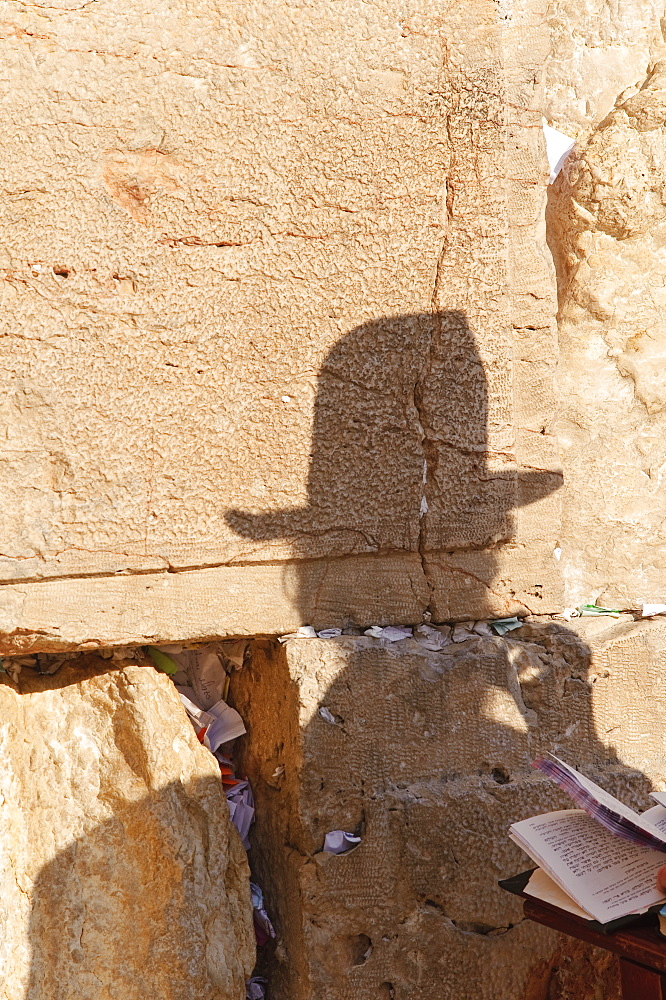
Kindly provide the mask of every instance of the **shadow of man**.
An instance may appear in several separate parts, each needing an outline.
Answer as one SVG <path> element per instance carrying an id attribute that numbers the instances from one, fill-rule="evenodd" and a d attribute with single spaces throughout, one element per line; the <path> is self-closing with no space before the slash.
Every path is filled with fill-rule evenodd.
<path id="1" fill-rule="evenodd" d="M 500 895 L 495 879 L 515 870 L 519 854 L 505 839 L 509 822 L 566 803 L 556 788 L 529 773 L 529 760 L 541 750 L 556 749 L 574 764 L 598 766 L 620 763 L 607 739 L 597 733 L 591 697 L 590 651 L 582 640 L 561 625 L 523 627 L 520 641 L 478 637 L 428 653 L 412 639 L 395 646 L 360 636 L 318 643 L 316 671 L 306 642 L 292 642 L 286 652 L 266 640 L 262 654 L 235 678 L 232 690 L 249 729 L 244 762 L 254 781 L 258 809 L 252 861 L 282 936 L 276 954 L 272 1000 L 425 1000 L 460 995 L 516 1000 L 524 984 L 521 954 L 543 962 L 543 984 L 531 996 L 558 1000 L 547 985 L 553 947 L 549 933 L 519 924 L 515 902 Z M 322 368 L 314 420 L 308 503 L 300 508 L 265 513 L 229 512 L 229 522 L 247 538 L 292 538 L 295 552 L 311 558 L 313 539 L 333 540 L 340 555 L 428 545 L 428 531 L 454 545 L 495 545 L 512 534 L 511 512 L 519 502 L 522 472 L 488 468 L 488 426 L 494 421 L 483 366 L 463 314 L 400 316 L 363 325 L 332 349 Z M 131 706 L 136 683 L 171 684 L 139 667 L 115 672 L 100 697 L 100 717 L 115 723 L 102 796 L 109 819 L 94 826 L 82 809 L 65 846 L 32 878 L 31 971 L 25 1000 L 101 1000 L 158 995 L 168 1000 L 231 998 L 223 935 L 234 936 L 233 920 L 221 931 L 219 953 L 206 956 L 200 893 L 220 876 L 215 851 L 201 814 L 201 799 L 212 797 L 227 841 L 226 804 L 217 774 L 194 784 L 174 779 L 147 796 L 145 768 L 159 751 L 145 741 L 150 727 Z M 54 718 L 47 701 L 22 768 L 38 772 L 42 758 L 68 790 L 80 779 L 50 760 L 46 730 Z M 321 859 L 324 833 L 339 828 L 362 831 L 362 845 L 348 857 Z M 166 716 L 159 719 L 160 767 L 180 768 L 175 746 L 185 720 L 178 704 L 172 733 Z M 69 665 L 52 678 L 32 679 L 28 686 L 45 692 L 82 679 Z M 532 499 L 553 490 L 553 476 L 529 474 L 523 485 Z M 179 933 L 191 905 L 197 937 L 182 944 Z M 305 574 L 299 597 L 305 622 L 312 606 Z M 119 791 L 121 764 L 125 782 L 136 783 L 140 794 L 128 796 Z M 198 858 L 200 876 L 183 883 L 183 872 Z M 77 712 L 87 713 L 92 694 L 83 692 Z M 643 791 L 635 782 L 627 799 L 636 803 Z M 192 962 L 202 971 L 198 981 L 188 972 Z M 333 724 L 317 712 L 326 705 Z M 229 899 L 219 892 L 220 913 Z M 33 827 L 30 837 L 50 835 Z M 237 922 L 250 919 L 237 908 Z"/>
<path id="2" fill-rule="evenodd" d="M 422 574 L 420 560 L 432 552 L 476 552 L 483 563 L 483 578 L 491 584 L 496 573 L 496 548 L 512 539 L 514 532 L 512 510 L 553 493 L 562 483 L 559 473 L 517 469 L 506 444 L 510 437 L 509 419 L 489 398 L 484 365 L 464 312 L 454 311 L 387 316 L 356 327 L 332 347 L 319 370 L 314 408 L 306 504 L 262 511 L 228 510 L 226 520 L 235 533 L 260 544 L 278 539 L 289 543 L 295 563 L 285 569 L 286 586 L 292 594 L 301 624 L 330 625 L 326 601 L 318 600 L 306 560 L 347 556 L 406 554 Z M 341 584 L 328 603 L 340 609 L 339 621 L 362 624 L 363 586 L 374 591 L 373 559 L 356 560 L 348 574 L 337 574 Z M 475 595 L 474 617 L 492 613 L 480 588 Z M 423 578 L 424 606 L 428 604 Z"/>
<path id="3" fill-rule="evenodd" d="M 397 644 L 351 636 L 312 646 L 296 639 L 285 652 L 267 644 L 238 690 L 237 706 L 250 725 L 245 766 L 257 779 L 256 869 L 284 939 L 271 973 L 276 1000 L 371 998 L 405 1000 L 461 995 L 517 1000 L 524 988 L 526 953 L 541 971 L 534 995 L 555 1000 L 559 973 L 551 934 L 520 924 L 518 904 L 497 888 L 497 880 L 526 862 L 506 837 L 511 821 L 571 804 L 563 793 L 531 772 L 530 761 L 541 752 L 555 750 L 609 784 L 629 801 L 645 807 L 649 783 L 634 771 L 629 782 L 611 745 L 597 734 L 592 703 L 591 653 L 583 638 L 560 624 L 528 626 L 506 639 L 476 637 L 431 653 L 411 639 Z M 494 610 L 489 598 L 500 546 L 514 538 L 514 510 L 552 493 L 562 483 L 559 474 L 518 469 L 500 443 L 511 439 L 510 416 L 489 394 L 485 366 L 464 313 L 451 311 L 386 317 L 355 328 L 329 351 L 318 377 L 305 505 L 261 512 L 229 510 L 226 520 L 240 536 L 259 542 L 288 539 L 295 559 L 295 597 L 301 624 L 332 625 L 314 594 L 306 559 L 399 551 L 419 554 L 473 551 L 483 559 L 484 588 L 476 588 L 467 618 L 487 618 Z M 325 834 L 336 828 L 362 833 L 362 845 L 347 858 L 322 858 Z M 347 608 L 346 623 L 359 625 L 344 591 L 350 580 L 338 572 L 331 606 Z M 354 588 L 373 587 L 369 562 L 359 562 Z M 298 764 L 298 778 L 274 779 L 291 753 Z M 597 971 L 612 983 L 613 969 L 599 958 Z M 276 736 L 273 714 L 292 721 Z"/>

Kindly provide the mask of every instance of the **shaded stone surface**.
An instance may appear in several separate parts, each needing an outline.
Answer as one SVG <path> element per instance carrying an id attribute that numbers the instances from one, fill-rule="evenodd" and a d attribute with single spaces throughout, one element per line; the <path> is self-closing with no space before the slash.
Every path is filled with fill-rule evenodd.
<path id="1" fill-rule="evenodd" d="M 0 914 L 4 930 L 0 944 L 0 975 L 3 998 L 15 1000 L 110 1000 L 115 997 L 138 1000 L 156 996 L 171 1000 L 241 1000 L 255 958 L 246 855 L 230 821 L 215 759 L 198 744 L 171 682 L 150 667 L 126 666 L 111 668 L 108 661 L 90 658 L 83 667 L 75 660 L 47 678 L 24 669 L 18 687 L 4 677 L 0 683 L 0 781 L 2 829 L 0 856 Z"/>
<path id="2" fill-rule="evenodd" d="M 256 861 L 280 935 L 272 974 L 277 1000 L 395 998 L 523 1000 L 594 1000 L 617 989 L 615 964 L 590 949 L 575 949 L 552 932 L 523 921 L 521 903 L 498 888 L 497 881 L 532 865 L 507 836 L 508 826 L 519 819 L 571 805 L 570 800 L 529 765 L 541 751 L 557 752 L 637 809 L 649 807 L 648 790 L 666 788 L 663 724 L 666 702 L 662 681 L 666 623 L 635 623 L 582 620 L 579 632 L 559 625 L 534 623 L 505 639 L 475 638 L 434 653 L 409 640 L 390 644 L 367 638 L 289 641 L 285 647 L 255 641 L 250 666 L 234 678 L 234 700 L 249 726 L 244 763 L 252 775 L 257 799 Z M 322 854 L 325 833 L 336 828 L 362 833 L 362 845 L 345 857 Z M 319 706 L 326 706 L 335 723 L 319 716 Z"/>

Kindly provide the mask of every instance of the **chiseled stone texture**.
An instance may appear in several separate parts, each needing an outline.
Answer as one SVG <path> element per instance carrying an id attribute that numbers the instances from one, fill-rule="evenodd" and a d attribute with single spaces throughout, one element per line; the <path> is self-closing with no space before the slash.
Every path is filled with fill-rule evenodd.
<path id="1" fill-rule="evenodd" d="M 241 1000 L 255 958 L 246 855 L 230 822 L 215 760 L 199 745 L 169 679 L 148 667 L 110 667 L 109 661 L 92 657 L 71 662 L 50 678 L 23 669 L 17 686 L 4 675 L 0 683 L 0 785 L 2 828 L 0 855 L 0 912 L 3 932 L 0 944 L 0 994 L 4 1000 L 106 1000 L 120 996 L 127 1000 Z"/>
<path id="2" fill-rule="evenodd" d="M 565 469 L 562 564 L 567 604 L 594 599 L 632 608 L 663 593 L 666 568 L 666 492 L 662 478 L 666 462 L 666 249 L 666 213 L 663 178 L 666 167 L 666 61 L 663 47 L 660 61 L 643 69 L 631 89 L 579 147 L 556 184 L 548 210 L 550 241 L 558 267 L 560 290 L 560 409 L 557 422 Z"/>
<path id="3" fill-rule="evenodd" d="M 172 573 L 121 574 L 110 578 L 51 580 L 35 585 L 20 583 L 0 587 L 0 653 L 103 647 L 161 641 L 203 640 L 217 636 L 291 632 L 305 622 L 321 627 L 348 620 L 387 624 L 419 621 L 429 598 L 420 560 L 399 553 L 378 560 L 371 556 L 330 561 L 318 560 L 269 566 L 219 567 Z"/>
<path id="4" fill-rule="evenodd" d="M 283 647 L 256 641 L 250 666 L 234 678 L 234 698 L 250 729 L 245 763 L 253 777 L 257 800 L 256 857 L 280 937 L 273 979 L 276 1000 L 390 1000 L 461 1000 L 532 1000 L 536 998 L 594 1000 L 598 995 L 590 967 L 607 980 L 607 997 L 617 994 L 616 966 L 596 953 L 574 954 L 557 935 L 523 921 L 520 902 L 498 889 L 496 880 L 525 869 L 529 861 L 506 837 L 510 822 L 572 803 L 529 765 L 540 752 L 556 751 L 638 809 L 649 806 L 648 790 L 666 788 L 666 760 L 663 737 L 666 695 L 662 684 L 666 623 L 635 623 L 629 616 L 620 622 L 585 622 L 579 634 L 559 624 L 530 624 L 508 639 L 476 638 L 429 653 L 412 640 L 391 644 L 367 638 L 290 641 Z M 362 832 L 362 845 L 344 858 L 321 854 L 326 831 L 339 828 Z M 317 713 L 324 705 L 336 720 L 333 725 Z"/>
<path id="5" fill-rule="evenodd" d="M 65 0 L 46 6 L 0 2 L 5 153 L 1 167 L 2 366 L 8 374 L 0 410 L 0 577 L 10 584 L 129 573 L 166 578 L 170 571 L 238 567 L 239 600 L 221 604 L 213 634 L 273 629 L 273 618 L 257 625 L 253 587 L 265 594 L 262 607 L 288 606 L 280 623 L 373 621 L 375 603 L 347 597 L 354 580 L 366 573 L 368 591 L 389 565 L 411 621 L 430 605 L 436 618 L 553 610 L 560 602 L 554 549 L 559 526 L 559 462 L 550 426 L 552 414 L 554 284 L 541 223 L 546 176 L 537 81 L 550 39 L 536 0 L 501 13 L 493 0 L 434 6 L 429 0 L 291 2 L 195 0 L 101 0 L 91 5 Z M 346 565 L 323 605 L 312 609 L 311 566 Z M 69 624 L 51 590 L 52 604 L 42 608 L 54 638 Z M 151 590 L 157 617 L 174 613 L 167 585 Z M 92 618 L 75 632 L 75 642 L 95 637 L 101 621 Z M 18 611 L 5 631 L 35 629 Z M 85 605 L 85 586 L 73 601 Z"/>

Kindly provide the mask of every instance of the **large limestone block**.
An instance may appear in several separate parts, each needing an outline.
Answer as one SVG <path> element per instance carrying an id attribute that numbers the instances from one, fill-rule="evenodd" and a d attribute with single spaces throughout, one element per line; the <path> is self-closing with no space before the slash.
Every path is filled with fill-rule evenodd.
<path id="1" fill-rule="evenodd" d="M 666 102 L 666 63 L 662 59 L 643 73 L 572 158 L 554 192 L 549 209 L 550 238 L 558 266 L 560 288 L 561 410 L 557 422 L 566 474 L 561 552 L 567 604 L 596 599 L 631 608 L 662 593 L 666 561 L 666 507 L 662 472 L 666 458 L 666 410 L 664 288 L 666 277 L 666 214 L 663 197 L 663 174 L 666 163 L 666 130 L 663 119 Z"/>
<path id="2" fill-rule="evenodd" d="M 417 614 L 468 605 L 462 615 L 552 609 L 559 604 L 557 564 L 559 462 L 551 433 L 553 282 L 541 224 L 545 179 L 537 83 L 549 36 L 535 0 L 505 14 L 493 0 L 435 7 L 427 0 L 274 4 L 268 0 L 220 2 L 102 0 L 90 7 L 66 3 L 31 8 L 0 2 L 7 153 L 2 162 L 2 365 L 9 375 L 0 409 L 0 578 L 11 583 L 81 576 L 108 579 L 110 603 L 116 576 L 235 566 L 243 589 L 248 564 L 258 564 L 266 597 L 255 606 L 286 606 L 298 624 L 311 615 L 309 563 L 373 557 L 382 575 L 398 557 L 411 564 L 399 582 L 403 604 L 411 601 L 415 565 Z M 240 625 L 230 609 L 214 632 L 272 630 L 270 614 L 260 624 L 248 605 Z M 330 625 L 351 616 L 344 577 L 331 601 Z M 290 590 L 274 569 L 296 561 L 306 580 Z M 150 599 L 158 616 L 173 613 L 163 588 L 155 587 Z M 366 624 L 371 608 L 350 608 Z"/>
<path id="3" fill-rule="evenodd" d="M 161 641 L 203 640 L 228 635 L 291 632 L 305 621 L 319 627 L 360 622 L 389 624 L 420 621 L 428 602 L 428 589 L 418 554 L 396 554 L 376 560 L 369 556 L 330 561 L 308 561 L 303 563 L 210 568 L 187 572 L 120 575 L 109 578 L 52 580 L 33 585 L 20 582 L 0 588 L 0 653 L 103 647 Z"/>
<path id="4" fill-rule="evenodd" d="M 558 567 L 553 555 L 559 528 L 559 459 L 551 425 L 555 407 L 554 281 L 542 225 L 546 178 L 540 123 L 540 66 L 547 57 L 549 37 L 537 5 L 530 2 L 502 9 L 500 30 L 495 24 L 474 30 L 472 4 L 452 7 L 449 32 L 447 131 L 452 140 L 451 164 L 446 177 L 446 239 L 438 264 L 434 301 L 444 317 L 432 342 L 422 417 L 425 434 L 427 515 L 423 518 L 422 550 L 436 620 L 555 609 L 560 599 Z M 492 58 L 501 54 L 501 68 Z M 506 164 L 500 177 L 498 162 Z"/>
<path id="5" fill-rule="evenodd" d="M 110 667 L 108 661 L 91 658 L 82 665 L 65 665 L 53 677 L 42 677 L 26 669 L 20 675 L 18 688 L 5 676 L 0 684 L 2 841 L 0 852 L 0 908 L 3 930 L 0 946 L 0 979 L 5 1000 L 94 1000 L 162 998 L 169 1000 L 241 1000 L 255 958 L 246 856 L 230 822 L 216 762 L 197 742 L 170 681 L 149 667 Z"/>
<path id="6" fill-rule="evenodd" d="M 649 806 L 649 789 L 665 787 L 663 719 L 666 713 L 663 678 L 666 624 L 637 623 L 628 616 L 620 622 L 582 622 L 580 633 L 558 624 L 532 624 L 506 638 L 474 638 L 431 653 L 411 640 L 390 644 L 364 637 L 291 641 L 283 647 L 257 640 L 249 666 L 234 678 L 234 697 L 250 728 L 245 760 L 257 794 L 256 861 L 280 935 L 272 981 L 278 1000 L 376 1000 L 377 996 L 436 1000 L 531 1000 L 538 996 L 592 1000 L 598 995 L 589 975 L 589 962 L 606 982 L 608 998 L 619 994 L 615 967 L 596 952 L 575 953 L 554 934 L 522 921 L 521 905 L 498 888 L 497 879 L 527 868 L 529 861 L 507 838 L 508 825 L 521 818 L 570 805 L 570 799 L 531 768 L 531 761 L 544 750 L 561 754 L 638 809 Z M 321 854 L 326 832 L 336 828 L 360 832 L 363 844 L 345 858 Z M 318 713 L 325 706 L 333 722 Z"/>

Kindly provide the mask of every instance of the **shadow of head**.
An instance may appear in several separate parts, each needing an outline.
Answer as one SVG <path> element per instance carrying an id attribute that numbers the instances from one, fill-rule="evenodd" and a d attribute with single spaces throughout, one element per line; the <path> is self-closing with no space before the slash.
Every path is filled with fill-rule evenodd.
<path id="1" fill-rule="evenodd" d="M 306 504 L 278 509 L 227 511 L 226 521 L 236 534 L 259 543 L 280 539 L 288 542 L 295 557 L 305 559 L 377 552 L 488 550 L 514 537 L 512 510 L 548 495 L 561 485 L 560 474 L 518 469 L 511 455 L 512 429 L 503 404 L 489 396 L 486 368 L 464 313 L 451 311 L 383 317 L 353 329 L 329 351 L 318 375 L 313 415 Z"/>

